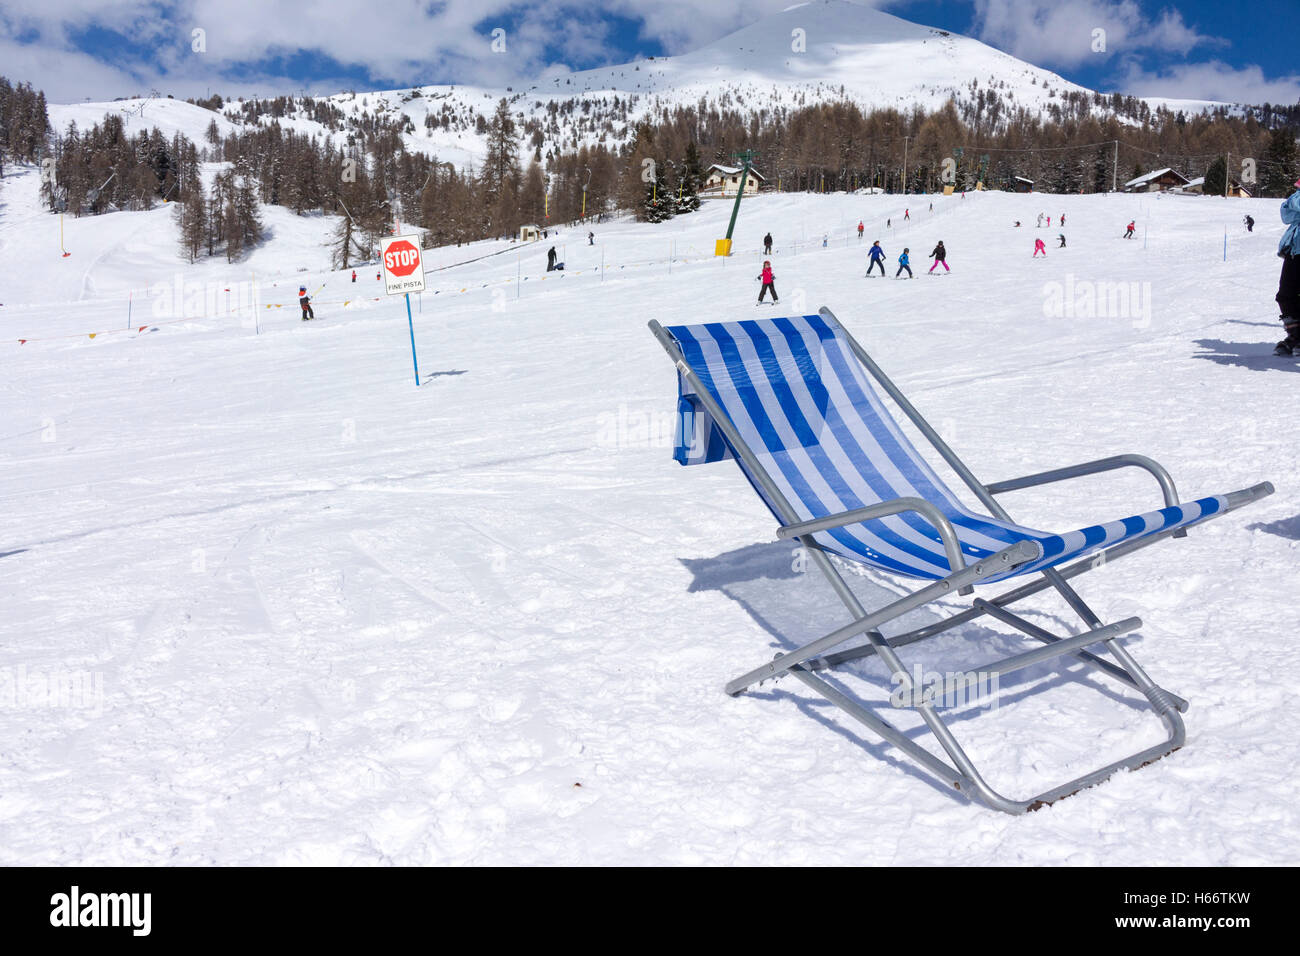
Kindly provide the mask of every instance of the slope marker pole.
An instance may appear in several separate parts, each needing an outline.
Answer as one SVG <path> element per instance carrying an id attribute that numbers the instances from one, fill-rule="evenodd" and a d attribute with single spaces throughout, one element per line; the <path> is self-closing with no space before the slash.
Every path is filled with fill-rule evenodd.
<path id="1" fill-rule="evenodd" d="M 415 383 L 418 388 L 420 384 L 418 368 L 418 363 L 413 328 L 413 321 L 410 303 L 410 293 L 406 293 L 405 296 L 408 314 L 408 326 L 410 334 Z"/>

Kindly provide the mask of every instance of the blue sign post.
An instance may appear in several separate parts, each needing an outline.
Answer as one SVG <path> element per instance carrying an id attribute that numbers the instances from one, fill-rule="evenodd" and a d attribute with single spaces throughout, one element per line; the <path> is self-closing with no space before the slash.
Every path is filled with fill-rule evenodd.
<path id="1" fill-rule="evenodd" d="M 380 257 L 385 281 L 385 290 L 388 295 L 405 294 L 415 384 L 419 388 L 420 380 L 410 298 L 411 292 L 420 293 L 425 292 L 425 282 L 419 236 L 395 236 L 382 241 Z"/>
<path id="2" fill-rule="evenodd" d="M 418 363 L 416 351 L 410 302 L 410 293 L 405 294 L 408 316 L 408 326 L 410 333 L 412 356 L 415 378 L 415 383 L 417 387 L 421 384 L 418 369 Z"/>

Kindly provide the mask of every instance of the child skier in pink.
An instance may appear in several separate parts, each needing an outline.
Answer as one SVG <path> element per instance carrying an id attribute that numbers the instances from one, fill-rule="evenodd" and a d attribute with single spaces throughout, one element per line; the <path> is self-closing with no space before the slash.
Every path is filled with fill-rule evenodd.
<path id="1" fill-rule="evenodd" d="M 774 304 L 779 301 L 774 285 L 774 277 L 769 260 L 765 260 L 759 278 L 762 283 L 758 303 L 763 303 L 766 292 L 770 289 L 772 294 L 772 300 Z"/>
<path id="2" fill-rule="evenodd" d="M 1033 256 L 1035 259 L 1041 252 L 1044 257 L 1046 256 L 1046 250 L 1044 241 L 1040 238 L 1036 238 L 1035 240 Z"/>
<path id="3" fill-rule="evenodd" d="M 939 241 L 930 255 L 934 258 L 934 262 L 928 273 L 932 273 L 942 263 L 946 272 L 951 271 L 946 262 L 946 250 L 942 241 Z"/>

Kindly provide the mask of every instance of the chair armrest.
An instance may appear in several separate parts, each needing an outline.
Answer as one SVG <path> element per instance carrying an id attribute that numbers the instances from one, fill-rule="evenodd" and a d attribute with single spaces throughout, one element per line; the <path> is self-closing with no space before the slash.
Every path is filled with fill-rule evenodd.
<path id="1" fill-rule="evenodd" d="M 1151 473 L 1159 484 L 1164 497 L 1166 507 L 1176 506 L 1179 501 L 1174 483 L 1167 470 L 1150 458 L 1134 454 L 1125 454 L 1043 472 L 1005 481 L 992 483 L 985 486 L 992 495 L 1072 478 L 1114 470 L 1125 467 L 1139 467 Z"/>
<path id="2" fill-rule="evenodd" d="M 1146 470 L 1155 477 L 1161 489 L 1166 507 L 1174 507 L 1180 503 L 1173 480 L 1165 468 L 1150 458 L 1135 454 L 1123 454 L 1098 460 L 1051 470 L 1005 481 L 988 484 L 984 487 L 991 495 L 1113 470 L 1125 467 L 1137 467 Z M 1181 529 L 1174 533 L 1173 537 L 1186 537 L 1186 529 Z"/>
<path id="3" fill-rule="evenodd" d="M 941 510 L 926 500 L 914 497 L 903 497 L 875 505 L 848 511 L 791 525 L 781 526 L 776 533 L 779 539 L 795 538 L 834 528 L 910 511 L 918 513 L 932 524 L 940 535 L 950 566 L 950 572 L 955 572 L 965 567 L 958 539 L 951 523 Z"/>

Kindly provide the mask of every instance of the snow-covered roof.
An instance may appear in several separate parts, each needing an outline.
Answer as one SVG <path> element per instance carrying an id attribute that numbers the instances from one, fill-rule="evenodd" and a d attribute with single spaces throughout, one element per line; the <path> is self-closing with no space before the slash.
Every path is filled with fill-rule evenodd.
<path id="1" fill-rule="evenodd" d="M 1186 187 L 1190 187 L 1203 186 L 1205 178 L 1202 176 L 1189 181 L 1186 183 Z"/>
<path id="2" fill-rule="evenodd" d="M 1170 168 L 1166 167 L 1143 175 L 1125 183 L 1125 188 L 1141 185 L 1158 179 L 1166 174 L 1171 173 L 1185 184 L 1187 183 L 1186 178 Z"/>
<path id="3" fill-rule="evenodd" d="M 724 175 L 735 175 L 741 173 L 741 167 L 733 167 L 715 163 L 710 166 L 706 172 L 710 173 L 717 170 Z M 752 176 L 765 181 L 765 178 L 756 169 L 751 166 L 749 171 Z"/>

